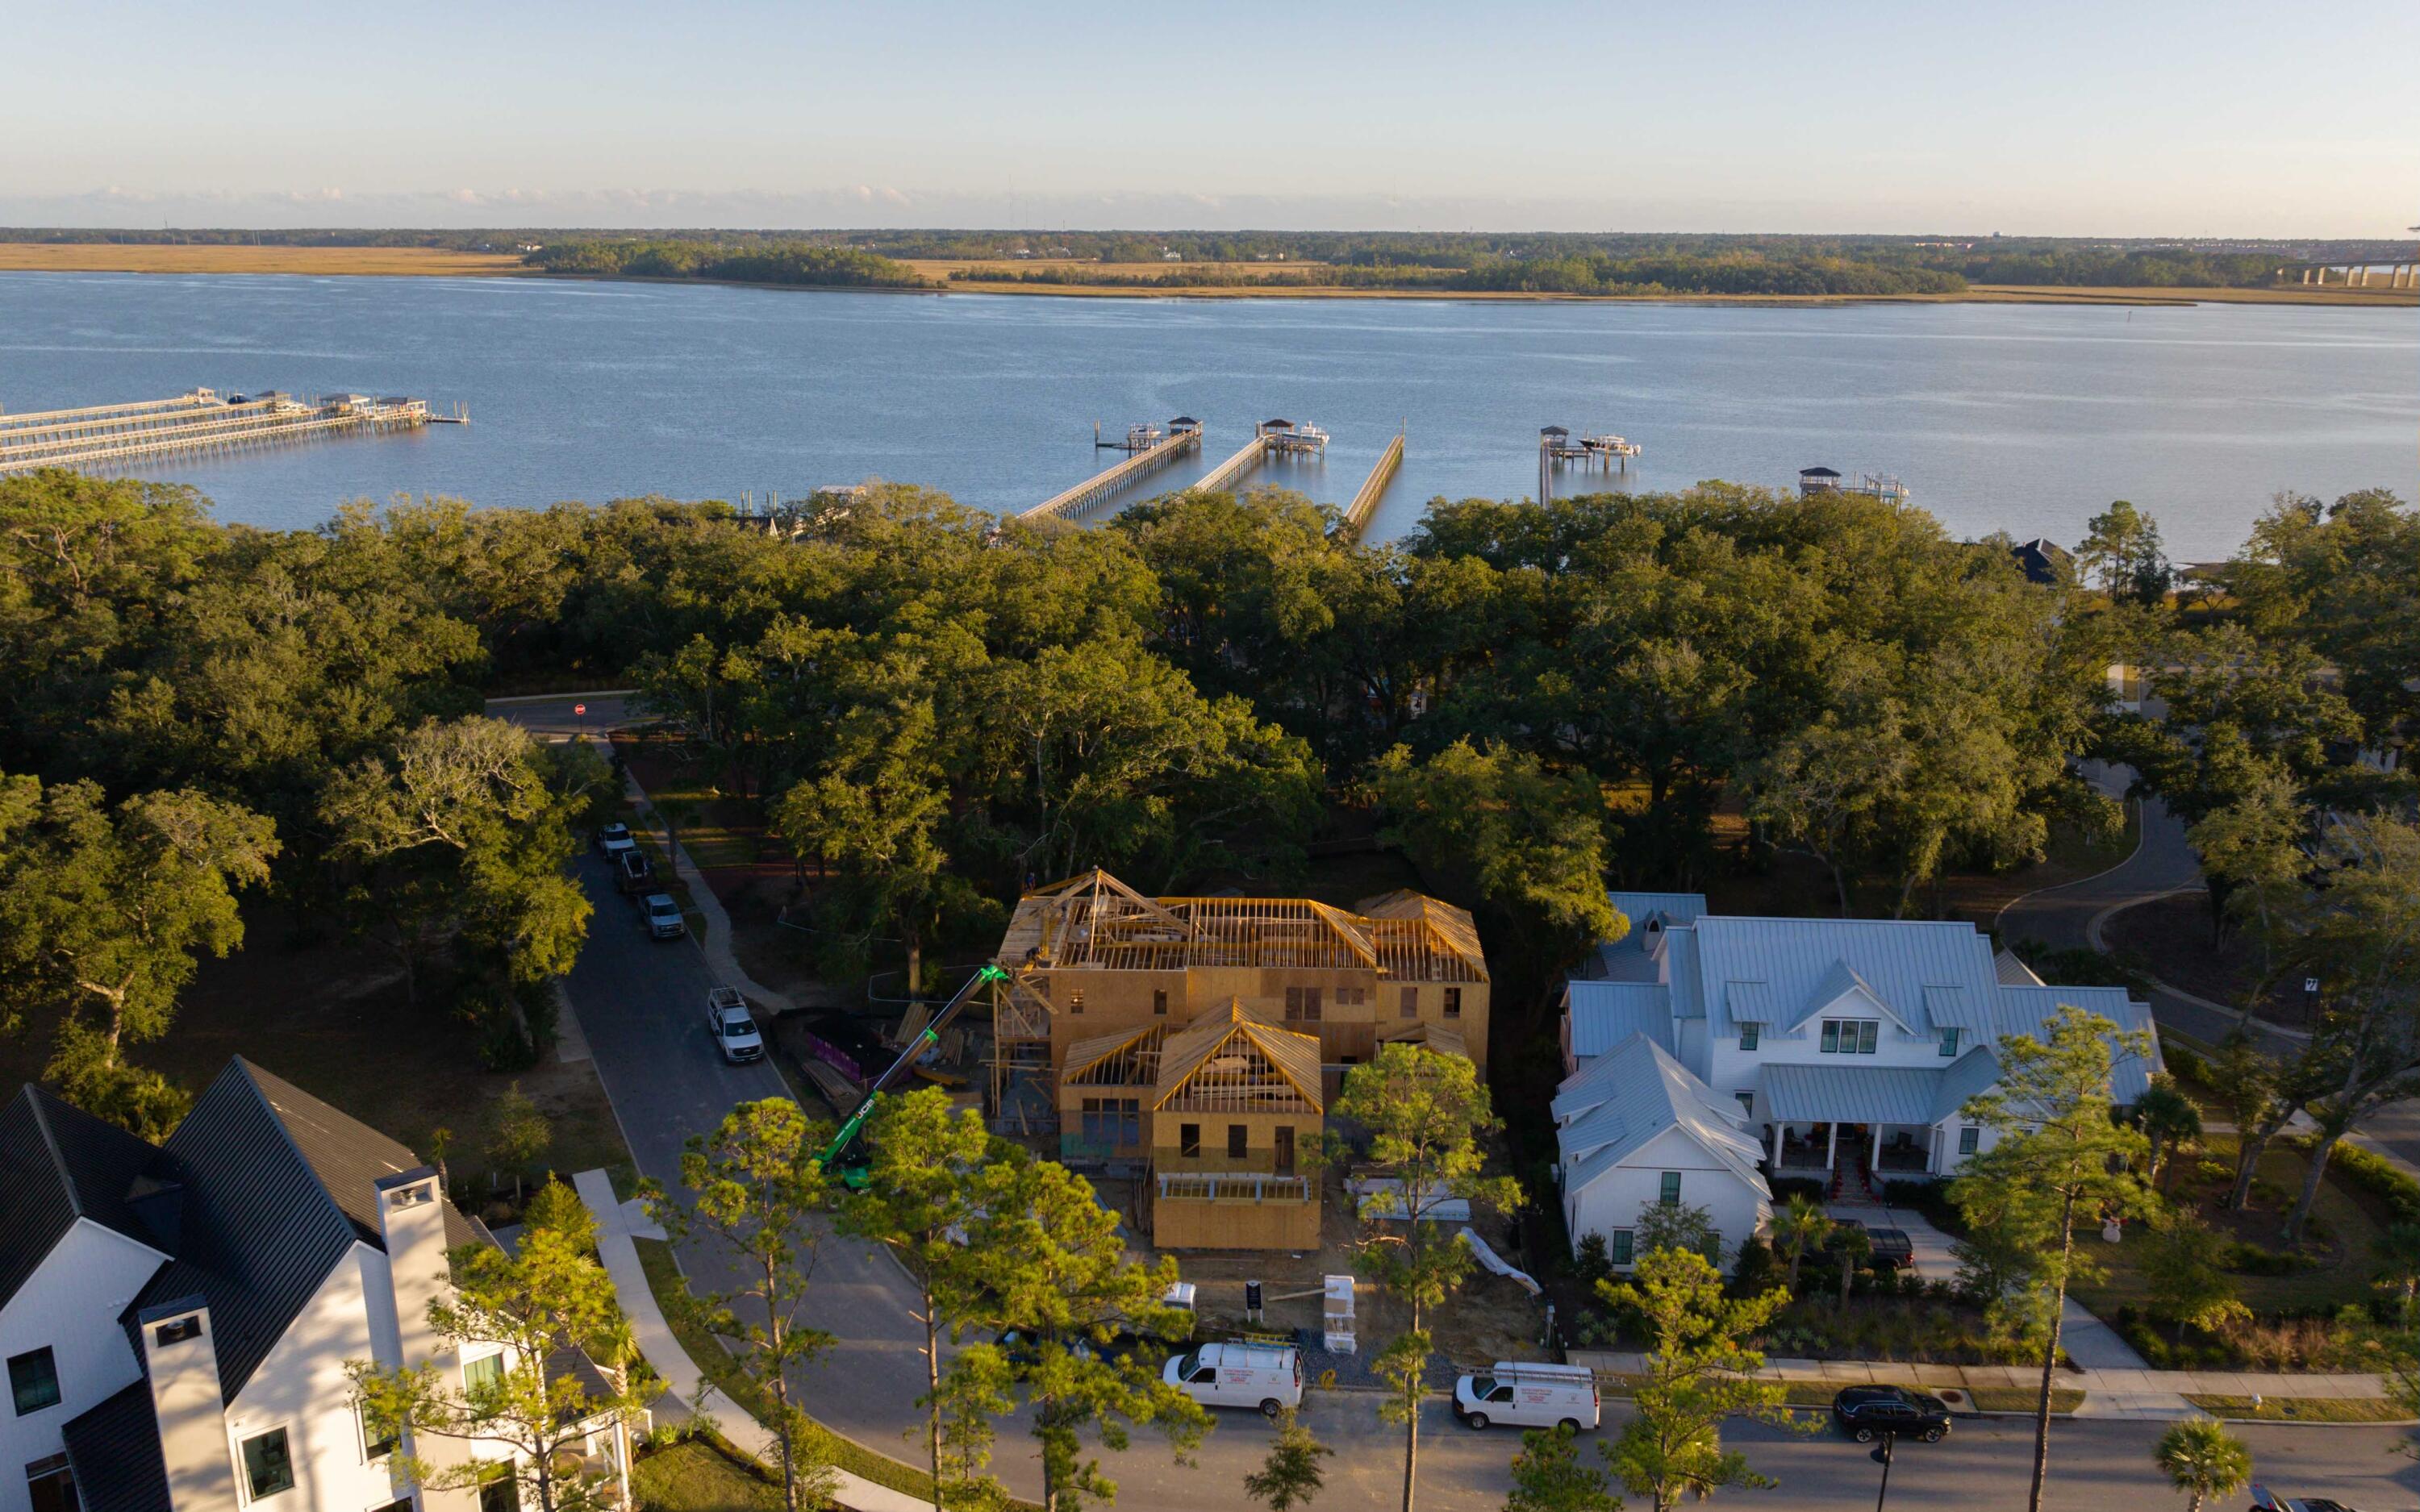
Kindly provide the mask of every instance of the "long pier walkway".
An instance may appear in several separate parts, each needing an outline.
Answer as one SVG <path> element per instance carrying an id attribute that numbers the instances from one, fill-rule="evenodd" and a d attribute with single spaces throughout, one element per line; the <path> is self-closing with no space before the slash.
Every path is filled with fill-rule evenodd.
<path id="1" fill-rule="evenodd" d="M 1189 491 L 1211 492 L 1227 487 L 1255 466 L 1269 451 L 1269 443 L 1267 436 L 1256 434 L 1250 441 L 1202 477 L 1189 486 Z"/>
<path id="2" fill-rule="evenodd" d="M 1387 488 L 1400 469 L 1406 442 L 1406 433 L 1400 431 L 1391 440 L 1345 511 L 1345 530 L 1357 538 L 1366 528 Z"/>
<path id="3" fill-rule="evenodd" d="M 78 468 L 352 432 L 375 432 L 425 426 L 431 419 L 426 400 L 340 394 L 305 402 L 278 392 L 224 397 L 203 387 L 171 399 L 0 415 L 0 475 L 48 467 Z"/>
<path id="4" fill-rule="evenodd" d="M 1159 469 L 1201 446 L 1201 433 L 1198 427 L 1180 428 L 1160 442 L 1132 455 L 1076 486 L 1019 514 L 1020 519 L 1078 517 L 1140 477 Z"/>

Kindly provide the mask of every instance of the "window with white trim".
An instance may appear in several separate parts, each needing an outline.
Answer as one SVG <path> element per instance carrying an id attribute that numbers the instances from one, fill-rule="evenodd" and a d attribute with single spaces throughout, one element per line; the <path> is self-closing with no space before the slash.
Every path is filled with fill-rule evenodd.
<path id="1" fill-rule="evenodd" d="M 1607 1237 L 1608 1262 L 1617 1266 L 1628 1266 L 1634 1262 L 1634 1231 L 1627 1228 L 1611 1230 Z"/>
<path id="2" fill-rule="evenodd" d="M 1939 1053 L 1942 1057 L 1954 1057 L 1958 1055 L 1961 1036 L 1961 1030 L 1955 1026 L 1943 1029 Z"/>
<path id="3" fill-rule="evenodd" d="M 1962 1156 L 1971 1156 L 1978 1151 L 1980 1127 L 1973 1125 L 1962 1126 L 1959 1134 L 1958 1152 Z"/>
<path id="4" fill-rule="evenodd" d="M 1819 1050 L 1821 1054 L 1874 1055 L 1878 1050 L 1879 1022 L 1872 1020 L 1845 1020 L 1826 1019 L 1822 1022 Z"/>
<path id="5" fill-rule="evenodd" d="M 240 1445 L 240 1458 L 245 1476 L 248 1501 L 257 1502 L 292 1489 L 296 1482 L 287 1429 L 281 1427 L 245 1439 Z"/>
<path id="6" fill-rule="evenodd" d="M 1681 1201 L 1682 1173 L 1677 1171 L 1661 1172 L 1659 1197 L 1660 1204 L 1667 1207 L 1677 1207 Z"/>
<path id="7" fill-rule="evenodd" d="M 1740 1024 L 1739 1047 L 1744 1052 L 1756 1050 L 1759 1046 L 1761 1025 L 1754 1023 Z"/>

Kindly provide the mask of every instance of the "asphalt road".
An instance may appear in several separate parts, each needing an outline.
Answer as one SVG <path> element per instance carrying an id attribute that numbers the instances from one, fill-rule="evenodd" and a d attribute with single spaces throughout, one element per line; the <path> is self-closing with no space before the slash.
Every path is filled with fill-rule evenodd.
<path id="1" fill-rule="evenodd" d="M 2026 895 L 2009 903 L 1996 921 L 2003 941 L 2037 940 L 2057 949 L 2100 949 L 2094 923 L 2117 909 L 2203 885 L 2198 861 L 2185 839 L 2185 825 L 2154 795 L 2141 799 L 2140 843 L 2129 859 L 2101 874 Z M 2156 1022 L 2206 1043 L 2217 1043 L 2237 1029 L 2239 1019 L 2176 993 L 2154 988 L 2149 996 Z M 2272 1051 L 2282 1055 L 2293 1052 L 2296 1042 L 2253 1021 Z"/>

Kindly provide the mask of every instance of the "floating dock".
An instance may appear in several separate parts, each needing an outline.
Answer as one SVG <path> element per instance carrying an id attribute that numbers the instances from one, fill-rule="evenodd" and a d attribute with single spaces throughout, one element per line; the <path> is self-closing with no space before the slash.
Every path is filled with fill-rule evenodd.
<path id="1" fill-rule="evenodd" d="M 1898 503 L 1905 503 L 1909 496 L 1907 487 L 1897 476 L 1878 473 L 1861 473 L 1852 481 L 1829 467 L 1818 466 L 1801 470 L 1798 475 L 1799 492 L 1802 498 L 1824 494 L 1850 493 Z"/>
<path id="2" fill-rule="evenodd" d="M 1643 447 L 1617 434 L 1600 433 L 1574 439 L 1567 426 L 1550 425 L 1540 428 L 1538 501 L 1543 503 L 1552 499 L 1552 471 L 1561 466 L 1602 467 L 1610 471 L 1619 469 L 1626 473 L 1630 459 L 1643 455 Z"/>
<path id="3" fill-rule="evenodd" d="M 1265 458 L 1278 455 L 1323 455 L 1329 439 L 1328 434 L 1318 426 L 1281 419 L 1272 419 L 1256 424 L 1252 440 L 1189 486 L 1187 491 L 1215 492 L 1229 488 Z"/>
<path id="4" fill-rule="evenodd" d="M 1387 488 L 1400 469 L 1406 442 L 1406 433 L 1400 430 L 1398 435 L 1391 440 L 1346 510 L 1343 527 L 1350 535 L 1357 537 L 1366 528 Z"/>
<path id="5" fill-rule="evenodd" d="M 341 393 L 306 401 L 277 391 L 247 395 L 197 388 L 175 398 L 15 414 L 0 413 L 0 475 L 48 467 L 90 468 L 347 434 L 422 428 L 433 419 L 426 400 Z"/>
<path id="6" fill-rule="evenodd" d="M 1199 423 L 1180 416 L 1171 423 L 1166 438 L 1035 506 L 1020 512 L 1018 518 L 1031 520 L 1047 517 L 1077 517 L 1141 477 L 1199 448 L 1202 435 Z"/>

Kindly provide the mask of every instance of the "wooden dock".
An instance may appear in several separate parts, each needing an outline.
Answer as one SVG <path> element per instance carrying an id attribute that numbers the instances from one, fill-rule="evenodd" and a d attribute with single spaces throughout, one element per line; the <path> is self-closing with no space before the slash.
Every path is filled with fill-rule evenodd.
<path id="1" fill-rule="evenodd" d="M 0 412 L 0 475 L 51 467 L 90 468 L 351 433 L 373 433 L 423 427 L 432 419 L 426 400 L 336 393 L 307 402 L 279 392 L 222 396 L 211 389 L 198 388 L 176 398 L 13 414 Z"/>
<path id="2" fill-rule="evenodd" d="M 1405 447 L 1406 434 L 1400 430 L 1398 435 L 1391 440 L 1346 510 L 1343 527 L 1352 535 L 1357 537 L 1366 528 L 1387 488 L 1400 469 Z"/>
<path id="3" fill-rule="evenodd" d="M 1047 517 L 1077 517 L 1140 478 L 1199 448 L 1202 435 L 1198 426 L 1177 428 L 1164 440 L 1018 515 L 1019 519 L 1032 520 Z"/>
<path id="4" fill-rule="evenodd" d="M 1224 489 L 1251 470 L 1269 453 L 1266 437 L 1256 434 L 1247 444 L 1199 480 L 1188 486 L 1188 491 L 1210 492 Z"/>

